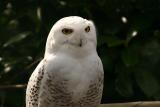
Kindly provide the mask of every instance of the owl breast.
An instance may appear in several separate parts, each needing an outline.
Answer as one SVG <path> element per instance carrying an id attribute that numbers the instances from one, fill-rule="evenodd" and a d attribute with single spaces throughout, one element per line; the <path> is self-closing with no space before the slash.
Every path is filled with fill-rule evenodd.
<path id="1" fill-rule="evenodd" d="M 101 96 L 102 98 L 103 82 L 103 70 L 99 68 L 101 68 L 101 62 L 97 56 L 91 56 L 84 59 L 77 59 L 67 56 L 57 56 L 54 60 L 50 60 L 51 62 L 50 61 L 51 64 L 55 63 L 56 69 L 60 69 L 57 71 L 51 71 L 52 73 L 50 74 L 55 76 L 51 78 L 54 78 L 56 82 L 58 86 L 64 88 L 58 89 L 61 90 L 61 93 L 64 92 L 61 96 L 66 95 L 68 95 L 67 101 L 69 97 L 71 104 L 75 106 L 66 106 L 69 107 L 98 107 L 96 106 L 100 104 Z M 66 60 L 67 62 L 64 61 Z"/>

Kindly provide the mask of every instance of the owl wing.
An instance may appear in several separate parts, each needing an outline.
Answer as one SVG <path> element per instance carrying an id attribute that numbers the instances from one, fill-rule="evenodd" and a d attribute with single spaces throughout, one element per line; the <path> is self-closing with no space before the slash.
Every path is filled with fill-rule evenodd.
<path id="1" fill-rule="evenodd" d="M 72 105 L 71 102 L 71 93 L 69 93 L 66 89 L 68 81 L 61 77 L 60 76 L 60 75 L 55 73 L 60 70 L 57 68 L 56 64 L 51 63 L 45 60 L 42 60 L 39 64 L 35 70 L 32 74 L 29 80 L 26 93 L 26 107 L 59 107 L 63 106 L 65 107 L 69 107 Z M 52 68 L 51 66 L 52 64 Z"/>
<path id="2" fill-rule="evenodd" d="M 27 86 L 26 95 L 26 107 L 38 107 L 38 98 L 39 90 L 41 83 L 44 73 L 45 60 L 42 60 L 36 68 L 32 74 L 30 78 Z"/>
<path id="3" fill-rule="evenodd" d="M 58 68 L 53 65 L 52 68 L 53 69 L 46 69 L 45 73 L 42 80 L 39 95 L 38 107 L 63 107 L 61 106 L 67 107 L 71 107 L 73 105 L 71 100 L 72 98 L 72 93 L 71 93 L 68 91 L 67 90 L 68 80 L 64 79 L 62 74 L 62 78 L 57 72 L 60 70 Z M 49 68 L 48 66 L 47 68 Z"/>

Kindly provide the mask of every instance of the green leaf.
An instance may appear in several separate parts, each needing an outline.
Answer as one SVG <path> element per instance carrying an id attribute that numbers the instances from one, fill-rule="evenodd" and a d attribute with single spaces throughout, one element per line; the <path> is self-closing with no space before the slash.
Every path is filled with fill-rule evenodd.
<path id="1" fill-rule="evenodd" d="M 120 72 L 120 73 L 117 78 L 116 81 L 116 90 L 123 96 L 128 97 L 132 96 L 134 92 L 133 93 L 133 88 L 131 79 L 129 73 L 125 72 L 127 71 L 124 71 Z"/>
<path id="2" fill-rule="evenodd" d="M 107 42 L 108 47 L 114 47 L 124 44 L 125 41 L 120 39 L 115 36 L 109 36 L 105 38 L 106 44 Z"/>
<path id="3" fill-rule="evenodd" d="M 32 33 L 30 32 L 24 32 L 22 33 L 21 33 L 16 36 L 14 36 L 7 41 L 3 46 L 4 47 L 6 47 L 12 44 L 19 42 L 24 39 Z"/>
<path id="4" fill-rule="evenodd" d="M 137 71 L 139 72 L 135 72 L 135 77 L 138 85 L 145 94 L 149 97 L 151 97 L 155 95 L 160 89 L 160 85 L 157 80 L 156 78 L 151 72 L 147 71 Z"/>
<path id="5" fill-rule="evenodd" d="M 126 67 L 130 67 L 135 65 L 136 63 L 137 65 L 138 59 L 137 53 L 133 51 L 130 49 L 128 50 L 126 50 L 122 51 L 121 56 L 121 58 Z"/>

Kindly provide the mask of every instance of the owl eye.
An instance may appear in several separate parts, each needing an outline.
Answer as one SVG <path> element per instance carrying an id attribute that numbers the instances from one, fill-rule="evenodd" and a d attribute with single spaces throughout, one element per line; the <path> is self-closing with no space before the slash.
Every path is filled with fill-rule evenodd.
<path id="1" fill-rule="evenodd" d="M 62 28 L 62 33 L 66 35 L 71 34 L 73 31 L 73 29 L 64 28 L 63 30 Z"/>
<path id="2" fill-rule="evenodd" d="M 89 32 L 90 30 L 90 26 L 87 26 L 85 29 L 86 32 Z"/>

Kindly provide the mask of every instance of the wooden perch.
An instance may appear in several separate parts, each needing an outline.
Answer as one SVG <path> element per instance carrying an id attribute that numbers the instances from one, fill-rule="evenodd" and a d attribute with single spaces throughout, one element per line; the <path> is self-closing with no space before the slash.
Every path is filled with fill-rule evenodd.
<path id="1" fill-rule="evenodd" d="M 140 101 L 138 102 L 134 102 L 122 103 L 108 104 L 101 104 L 101 106 L 99 107 L 160 107 L 160 101 L 154 101 L 146 102 Z"/>

